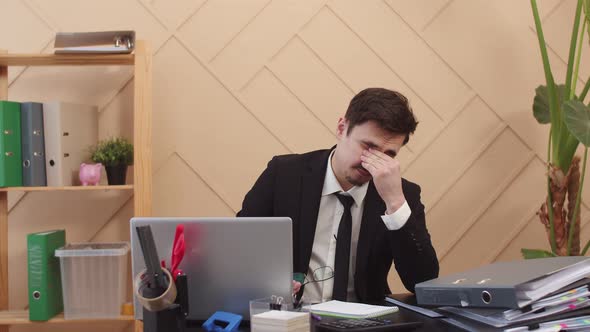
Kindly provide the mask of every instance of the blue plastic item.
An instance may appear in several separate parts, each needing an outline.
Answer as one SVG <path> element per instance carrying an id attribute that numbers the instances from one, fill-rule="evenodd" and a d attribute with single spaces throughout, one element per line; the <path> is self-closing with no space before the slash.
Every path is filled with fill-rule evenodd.
<path id="1" fill-rule="evenodd" d="M 242 316 L 237 314 L 221 311 L 217 311 L 202 324 L 202 328 L 206 331 L 213 332 L 236 332 L 242 320 Z"/>

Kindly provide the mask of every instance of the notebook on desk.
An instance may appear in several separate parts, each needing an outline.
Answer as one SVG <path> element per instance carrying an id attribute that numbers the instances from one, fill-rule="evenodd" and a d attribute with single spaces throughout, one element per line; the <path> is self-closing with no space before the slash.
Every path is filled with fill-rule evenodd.
<path id="1" fill-rule="evenodd" d="M 158 254 L 160 260 L 165 260 L 170 267 L 171 250 L 177 224 L 184 224 L 185 248 L 185 255 L 179 267 L 187 276 L 189 295 L 189 320 L 206 320 L 215 312 L 221 310 L 242 315 L 245 320 L 249 319 L 249 301 L 274 295 L 290 298 L 292 289 L 292 227 L 290 218 L 131 218 L 132 273 L 134 277 L 146 267 L 135 227 L 150 224 Z M 135 319 L 142 319 L 142 308 L 137 299 L 134 299 Z"/>

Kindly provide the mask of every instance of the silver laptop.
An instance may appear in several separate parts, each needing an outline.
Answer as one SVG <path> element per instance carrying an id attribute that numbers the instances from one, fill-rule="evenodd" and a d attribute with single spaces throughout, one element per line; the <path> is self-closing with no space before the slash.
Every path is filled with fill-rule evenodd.
<path id="1" fill-rule="evenodd" d="M 134 277 L 146 267 L 135 227 L 139 226 L 150 225 L 160 260 L 166 260 L 167 267 L 170 267 L 171 250 L 177 224 L 184 224 L 185 248 L 185 255 L 179 267 L 187 276 L 189 292 L 189 319 L 200 320 L 208 319 L 214 312 L 221 310 L 242 315 L 244 320 L 249 320 L 249 301 L 274 295 L 290 298 L 292 289 L 292 223 L 290 218 L 254 218 L 250 217 L 234 218 L 131 218 L 131 228 L 132 272 Z M 142 319 L 142 307 L 134 295 L 135 319 Z"/>

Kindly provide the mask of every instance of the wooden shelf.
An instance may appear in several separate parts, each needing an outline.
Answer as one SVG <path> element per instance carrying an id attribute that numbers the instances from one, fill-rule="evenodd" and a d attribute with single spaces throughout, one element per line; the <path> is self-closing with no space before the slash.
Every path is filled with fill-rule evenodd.
<path id="1" fill-rule="evenodd" d="M 119 322 L 134 321 L 131 325 L 137 331 L 142 331 L 142 321 L 135 321 L 133 316 L 123 316 L 119 318 L 107 319 L 65 320 L 62 314 L 46 322 L 29 322 L 27 311 L 14 311 L 8 310 L 9 306 L 8 295 L 9 288 L 8 279 L 8 240 L 9 236 L 8 217 L 8 192 L 95 191 L 109 191 L 113 190 L 130 191 L 133 195 L 133 217 L 150 216 L 152 212 L 152 84 L 152 53 L 147 42 L 137 39 L 134 54 L 21 54 L 9 53 L 4 50 L 0 50 L 0 100 L 9 100 L 8 87 L 8 71 L 10 66 L 86 66 L 109 65 L 128 65 L 133 66 L 134 79 L 133 98 L 133 122 L 134 168 L 132 185 L 114 186 L 85 186 L 47 187 L 18 187 L 0 188 L 0 332 L 8 332 L 10 326 L 27 324 L 32 325 L 50 323 L 64 323 Z"/>
<path id="2" fill-rule="evenodd" d="M 135 186 L 131 185 L 100 185 L 98 186 L 73 186 L 57 187 L 53 186 L 45 187 L 10 187 L 0 188 L 0 192 L 9 192 L 14 191 L 27 192 L 50 191 L 86 191 L 109 190 L 133 190 Z"/>
<path id="3" fill-rule="evenodd" d="M 135 58 L 134 54 L 18 54 L 0 53 L 0 66 L 52 66 L 75 65 L 133 65 L 135 62 Z"/>
<path id="4" fill-rule="evenodd" d="M 115 318 L 106 318 L 86 319 L 82 319 L 68 320 L 64 319 L 63 313 L 56 316 L 49 320 L 44 322 L 30 321 L 29 318 L 29 314 L 27 310 L 19 310 L 15 311 L 0 311 L 0 326 L 21 325 L 47 324 L 50 323 L 85 323 L 96 322 L 133 321 L 135 316 L 131 315 L 126 316 L 122 316 Z"/>

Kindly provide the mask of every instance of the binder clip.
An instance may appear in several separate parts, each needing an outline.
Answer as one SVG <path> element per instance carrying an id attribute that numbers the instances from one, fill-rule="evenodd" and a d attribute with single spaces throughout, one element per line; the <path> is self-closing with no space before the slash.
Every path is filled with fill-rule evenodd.
<path id="1" fill-rule="evenodd" d="M 281 310 L 284 298 L 281 296 L 272 295 L 271 298 L 271 300 L 269 304 L 269 309 L 272 310 Z"/>
<path id="2" fill-rule="evenodd" d="M 238 331 L 239 326 L 243 316 L 223 311 L 217 311 L 206 321 L 202 324 L 202 328 L 206 331 L 211 332 L 231 332 Z"/>

